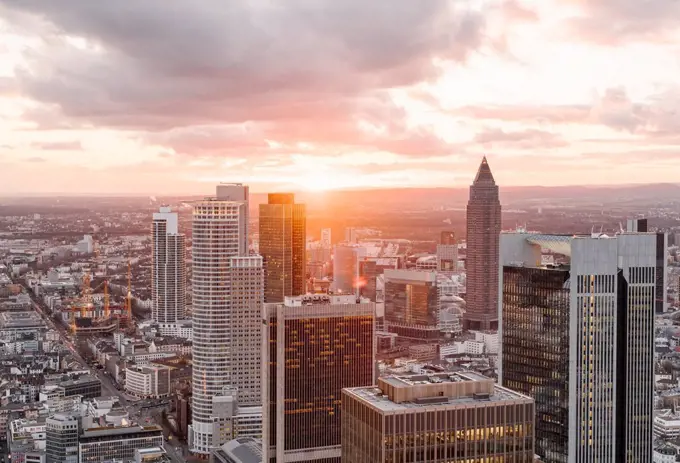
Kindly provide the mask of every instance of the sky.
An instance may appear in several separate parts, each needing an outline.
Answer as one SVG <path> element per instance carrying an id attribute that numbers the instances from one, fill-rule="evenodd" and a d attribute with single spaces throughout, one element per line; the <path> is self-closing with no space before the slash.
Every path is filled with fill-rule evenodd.
<path id="1" fill-rule="evenodd" d="M 252 191 L 401 187 L 458 187 L 470 184 L 482 156 L 486 155 L 499 185 L 562 185 L 678 182 L 680 163 L 680 4 L 678 0 L 147 0 L 0 0 L 0 195 L 73 194 L 204 194 L 220 181 L 249 183 Z"/>

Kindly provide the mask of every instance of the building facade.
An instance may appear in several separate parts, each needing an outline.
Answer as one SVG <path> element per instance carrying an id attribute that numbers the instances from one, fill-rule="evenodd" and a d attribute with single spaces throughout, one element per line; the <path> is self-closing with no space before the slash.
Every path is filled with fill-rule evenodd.
<path id="1" fill-rule="evenodd" d="M 652 429 L 654 382 L 654 315 L 655 311 L 657 234 L 625 232 L 611 237 L 599 234 L 586 236 L 510 233 L 501 235 L 501 359 L 500 380 L 502 385 L 534 397 L 537 411 L 536 434 L 536 452 L 547 462 L 647 462 L 652 452 Z M 570 261 L 561 264 L 541 265 L 541 249 L 548 249 Z"/>
<path id="2" fill-rule="evenodd" d="M 153 214 L 152 235 L 152 316 L 155 321 L 162 324 L 174 324 L 179 320 L 185 318 L 186 306 L 186 290 L 187 280 L 185 235 L 178 232 L 178 214 L 171 211 L 170 207 L 161 207 L 159 212 Z"/>
<path id="3" fill-rule="evenodd" d="M 534 461 L 534 404 L 531 398 L 494 384 L 493 380 L 474 373 L 448 373 L 427 376 L 423 375 L 379 378 L 377 386 L 344 389 L 342 399 L 342 462 L 350 463 L 425 462 L 433 463 L 496 462 L 530 463 Z"/>
<path id="4" fill-rule="evenodd" d="M 266 304 L 264 317 L 265 321 L 263 338 L 264 412 L 263 449 L 265 462 L 276 462 L 318 460 L 327 463 L 338 462 L 340 455 L 340 438 L 341 390 L 346 387 L 366 386 L 374 383 L 375 369 L 375 304 L 365 299 L 357 299 L 354 295 L 344 296 L 311 295 L 285 299 L 284 304 Z"/>
<path id="5" fill-rule="evenodd" d="M 147 365 L 143 366 L 135 366 L 127 368 L 125 372 L 125 391 L 139 398 L 156 398 L 167 397 L 171 391 L 171 370 L 169 367 L 160 365 Z"/>
<path id="6" fill-rule="evenodd" d="M 333 251 L 333 291 L 339 294 L 354 294 L 357 290 L 357 282 L 359 274 L 359 261 L 366 256 L 366 249 L 355 244 L 340 243 L 334 246 Z"/>
<path id="7" fill-rule="evenodd" d="M 248 188 L 241 184 L 219 185 L 217 197 L 195 203 L 192 222 L 193 238 L 193 309 L 192 324 L 193 336 L 192 423 L 189 430 L 189 444 L 192 452 L 206 456 L 232 436 L 232 429 L 226 429 L 230 420 L 214 412 L 215 405 L 222 402 L 225 395 L 234 398 L 259 395 L 259 390 L 238 390 L 237 386 L 256 385 L 254 380 L 244 379 L 247 375 L 258 371 L 259 359 L 252 365 L 247 364 L 247 353 L 236 353 L 237 345 L 250 335 L 259 341 L 261 321 L 253 333 L 246 332 L 252 325 L 253 315 L 246 315 L 247 309 L 256 306 L 255 314 L 259 314 L 262 308 L 255 302 L 263 296 L 257 290 L 261 285 L 261 267 L 259 258 L 248 258 Z M 237 365 L 240 360 L 245 363 Z"/>
<path id="8" fill-rule="evenodd" d="M 470 195 L 467 207 L 467 235 L 466 240 L 467 246 L 466 269 L 467 278 L 466 301 L 466 313 L 464 319 L 464 328 L 471 330 L 495 330 L 498 326 L 498 286 L 499 236 L 501 229 L 501 206 L 499 198 L 499 191 L 485 156 L 480 165 L 473 183 L 470 187 Z"/>
<path id="9" fill-rule="evenodd" d="M 60 414 L 56 414 L 46 419 L 46 463 L 77 463 L 79 454 L 78 444 L 79 436 L 79 419 L 73 416 Z"/>
<path id="10" fill-rule="evenodd" d="M 388 269 L 384 271 L 385 318 L 385 324 L 388 331 L 397 334 L 401 337 L 424 340 L 435 340 L 439 338 L 440 330 L 439 319 L 441 306 L 439 289 L 437 283 L 437 273 L 428 271 L 393 269 Z"/>
<path id="11" fill-rule="evenodd" d="M 306 290 L 306 209 L 305 204 L 296 204 L 292 193 L 274 193 L 268 195 L 268 204 L 260 204 L 259 217 L 259 251 L 264 260 L 265 276 L 265 302 L 270 303 L 282 302 L 286 296 L 294 296 L 304 294 Z"/>
<path id="12" fill-rule="evenodd" d="M 154 425 L 150 426 L 137 426 L 110 428 L 94 428 L 83 431 L 78 444 L 79 454 L 79 463 L 97 463 L 107 461 L 134 461 L 136 449 L 158 448 L 163 446 L 163 432 L 160 426 Z"/>

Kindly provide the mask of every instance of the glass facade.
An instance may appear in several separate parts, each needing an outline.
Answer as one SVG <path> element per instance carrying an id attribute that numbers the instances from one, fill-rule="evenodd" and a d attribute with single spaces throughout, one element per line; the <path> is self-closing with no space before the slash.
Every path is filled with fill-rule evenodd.
<path id="1" fill-rule="evenodd" d="M 385 272 L 385 321 L 389 331 L 404 337 L 419 339 L 438 339 L 439 335 L 438 323 L 439 319 L 440 304 L 439 291 L 435 280 L 427 281 L 420 279 L 409 279 L 405 276 L 400 275 L 396 277 L 390 272 Z M 414 274 L 424 274 L 426 273 L 413 271 Z"/>
<path id="2" fill-rule="evenodd" d="M 80 462 L 85 463 L 91 463 L 115 460 L 129 461 L 134 459 L 136 449 L 163 447 L 163 439 L 162 430 L 156 426 L 150 429 L 139 428 L 129 431 L 124 429 L 119 432 L 105 430 L 101 431 L 86 431 L 80 439 Z"/>
<path id="3" fill-rule="evenodd" d="M 284 439 L 286 450 L 292 450 L 340 445 L 340 421 L 341 389 L 346 388 L 372 384 L 374 371 L 373 356 L 373 328 L 374 318 L 370 316 L 348 316 L 342 317 L 296 319 L 285 320 L 285 429 L 289 430 Z M 276 362 L 270 362 L 271 376 L 270 393 L 272 416 L 276 416 Z M 272 358 L 276 358 L 276 331 L 277 321 L 273 320 L 270 325 L 271 334 L 270 343 Z M 276 423 L 271 423 L 272 442 L 276 440 Z"/>
<path id="4" fill-rule="evenodd" d="M 68 397 L 76 395 L 81 395 L 85 398 L 94 398 L 101 397 L 102 391 L 101 382 L 95 378 L 78 380 L 61 383 L 59 385 L 64 388 L 65 394 L 64 392 L 65 397 Z"/>
<path id="5" fill-rule="evenodd" d="M 567 268 L 553 269 L 503 266 L 502 322 L 502 385 L 534 398 L 536 402 L 536 452 L 547 462 L 566 462 L 568 449 L 569 381 L 569 342 L 570 272 Z"/>
<path id="6" fill-rule="evenodd" d="M 402 407 L 399 411 L 384 413 L 375 409 L 366 402 L 344 392 L 342 427 L 343 436 L 342 451 L 342 463 L 414 463 L 419 462 L 442 463 L 530 463 L 534 461 L 533 427 L 534 407 L 532 403 L 501 402 L 487 403 L 471 401 L 471 406 L 432 405 L 427 407 Z"/>
<path id="7" fill-rule="evenodd" d="M 288 193 L 269 194 L 268 204 L 261 204 L 259 214 L 259 253 L 264 258 L 265 272 L 265 302 L 271 303 L 282 302 L 286 296 L 294 296 L 304 294 L 306 290 L 306 208 L 304 204 L 294 204 L 294 194 Z"/>
<path id="8" fill-rule="evenodd" d="M 47 463 L 78 463 L 78 446 L 79 426 L 77 418 L 61 415 L 56 415 L 46 420 L 46 446 L 45 454 Z"/>

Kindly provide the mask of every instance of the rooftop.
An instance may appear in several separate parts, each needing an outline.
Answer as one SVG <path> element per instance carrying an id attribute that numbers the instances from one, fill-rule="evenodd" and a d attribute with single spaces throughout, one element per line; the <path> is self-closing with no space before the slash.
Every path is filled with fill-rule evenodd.
<path id="1" fill-rule="evenodd" d="M 344 389 L 343 392 L 369 404 L 380 412 L 398 412 L 410 409 L 419 409 L 436 406 L 466 406 L 482 403 L 520 402 L 525 403 L 531 402 L 533 399 L 495 384 L 493 380 L 479 374 L 467 371 L 458 373 L 443 373 L 428 375 L 393 376 L 380 378 L 378 386 L 352 388 Z"/>
<path id="2" fill-rule="evenodd" d="M 224 444 L 218 449 L 214 451 L 214 453 L 218 461 L 236 461 L 240 463 L 260 463 L 262 460 L 262 452 L 261 443 L 254 439 L 247 437 L 243 437 L 232 440 Z"/>
<path id="3" fill-rule="evenodd" d="M 122 436 L 130 434 L 154 432 L 157 431 L 162 431 L 162 427 L 155 425 L 150 426 L 123 426 L 109 427 L 93 428 L 83 431 L 81 438 L 108 437 Z"/>

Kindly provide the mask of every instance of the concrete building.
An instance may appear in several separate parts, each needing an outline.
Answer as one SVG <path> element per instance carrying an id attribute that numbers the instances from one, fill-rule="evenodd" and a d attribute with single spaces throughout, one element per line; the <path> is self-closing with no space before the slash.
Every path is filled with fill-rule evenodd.
<path id="1" fill-rule="evenodd" d="M 660 439 L 669 440 L 680 438 L 680 414 L 670 409 L 663 410 L 657 410 L 653 419 L 653 432 L 655 437 Z"/>
<path id="2" fill-rule="evenodd" d="M 33 459 L 37 455 L 41 456 L 44 462 L 45 457 L 46 441 L 46 430 L 45 417 L 40 417 L 36 420 L 20 419 L 14 420 L 8 424 L 7 439 L 7 447 L 12 463 L 24 463 Z"/>
<path id="3" fill-rule="evenodd" d="M 69 397 L 79 395 L 85 398 L 94 398 L 102 396 L 102 388 L 101 381 L 93 375 L 80 375 L 60 382 L 59 381 L 58 386 L 63 389 L 63 397 Z"/>
<path id="4" fill-rule="evenodd" d="M 217 197 L 195 203 L 193 214 L 193 378 L 192 423 L 189 429 L 189 445 L 192 452 L 207 456 L 233 436 L 232 417 L 219 415 L 220 403 L 228 399 L 242 400 L 241 406 L 260 400 L 260 361 L 253 345 L 259 345 L 261 332 L 262 282 L 262 261 L 260 256 L 248 256 L 248 188 L 242 185 L 219 185 Z"/>
<path id="5" fill-rule="evenodd" d="M 274 193 L 268 195 L 268 204 L 260 204 L 259 215 L 259 252 L 263 259 L 265 271 L 265 302 L 270 303 L 282 302 L 286 296 L 296 296 L 306 293 L 306 206 L 302 204 L 296 204 L 293 193 Z"/>
<path id="6" fill-rule="evenodd" d="M 60 414 L 56 414 L 46 419 L 46 463 L 78 463 L 78 459 L 79 451 L 78 447 L 79 431 L 79 422 L 78 418 L 73 416 Z"/>
<path id="7" fill-rule="evenodd" d="M 467 308 L 464 320 L 464 328 L 471 330 L 496 330 L 498 325 L 498 278 L 499 236 L 501 229 L 501 205 L 499 199 L 499 191 L 485 156 L 480 165 L 473 183 L 470 188 L 470 194 L 467 209 L 467 256 L 466 260 L 467 286 L 466 298 Z"/>
<path id="8" fill-rule="evenodd" d="M 263 398 L 264 408 L 263 450 L 265 462 L 308 461 L 320 460 L 329 463 L 338 462 L 340 457 L 340 435 L 341 389 L 373 384 L 375 373 L 375 304 L 366 299 L 358 299 L 353 295 L 340 296 L 311 295 L 285 299 L 284 304 L 265 304 L 262 352 L 264 384 Z"/>
<path id="9" fill-rule="evenodd" d="M 350 463 L 425 462 L 433 463 L 510 461 L 525 463 L 534 462 L 534 402 L 531 398 L 494 384 L 493 380 L 474 373 L 446 373 L 433 375 L 395 376 L 379 378 L 377 386 L 344 389 L 342 397 L 342 462 Z"/>
<path id="10" fill-rule="evenodd" d="M 174 324 L 179 320 L 185 318 L 186 306 L 186 290 L 187 280 L 185 235 L 179 233 L 177 213 L 171 212 L 170 207 L 161 207 L 159 212 L 153 214 L 152 233 L 152 319 L 160 324 Z"/>
<path id="11" fill-rule="evenodd" d="M 79 463 L 86 463 L 112 461 L 133 461 L 137 449 L 154 448 L 163 447 L 163 432 L 160 426 L 147 426 L 103 427 L 84 430 L 80 437 L 78 445 L 79 457 Z"/>
<path id="12" fill-rule="evenodd" d="M 385 291 L 385 324 L 388 331 L 397 334 L 401 337 L 425 340 L 437 340 L 440 334 L 440 327 L 439 320 L 441 305 L 439 289 L 437 283 L 437 272 L 398 269 L 387 269 L 384 273 Z"/>
<path id="13" fill-rule="evenodd" d="M 598 461 L 604 463 L 616 463 L 624 461 L 648 461 L 652 452 L 652 427 L 654 384 L 654 325 L 658 235 L 654 233 L 623 233 L 613 236 L 598 234 L 587 236 L 511 233 L 501 234 L 501 263 L 500 282 L 502 293 L 499 309 L 502 315 L 499 379 L 502 385 L 534 397 L 537 411 L 536 434 L 536 452 L 547 462 L 567 462 Z M 562 256 L 570 263 L 541 265 L 542 248 Z"/>
<path id="14" fill-rule="evenodd" d="M 156 398 L 165 397 L 170 394 L 170 368 L 158 365 L 148 365 L 144 366 L 136 366 L 130 367 L 125 370 L 125 391 L 138 398 Z"/>

